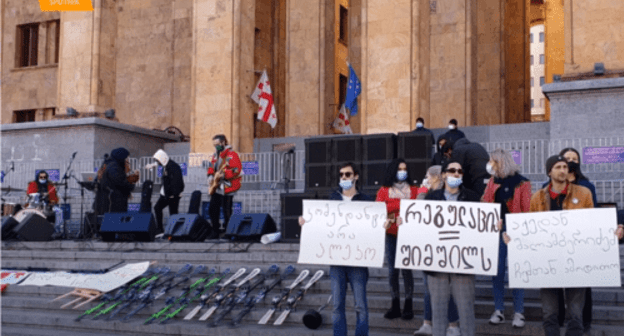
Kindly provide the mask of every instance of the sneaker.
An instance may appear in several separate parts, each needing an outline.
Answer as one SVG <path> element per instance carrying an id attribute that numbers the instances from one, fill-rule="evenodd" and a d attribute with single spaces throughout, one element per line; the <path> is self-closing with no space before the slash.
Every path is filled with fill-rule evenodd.
<path id="1" fill-rule="evenodd" d="M 459 327 L 454 327 L 450 326 L 447 328 L 446 335 L 447 336 L 461 336 L 461 332 Z"/>
<path id="2" fill-rule="evenodd" d="M 432 335 L 432 326 L 428 324 L 423 324 L 418 330 L 414 332 L 414 335 Z"/>
<path id="3" fill-rule="evenodd" d="M 490 324 L 497 325 L 503 323 L 505 320 L 504 314 L 499 310 L 495 310 L 495 311 L 492 315 L 489 321 Z"/>
<path id="4" fill-rule="evenodd" d="M 515 313 L 514 316 L 512 323 L 512 327 L 517 328 L 523 328 L 525 325 L 525 318 L 523 314 L 519 313 Z"/>

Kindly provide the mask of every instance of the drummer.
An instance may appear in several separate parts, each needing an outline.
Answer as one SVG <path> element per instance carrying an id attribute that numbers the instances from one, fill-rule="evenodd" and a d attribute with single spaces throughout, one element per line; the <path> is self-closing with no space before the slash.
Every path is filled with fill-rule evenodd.
<path id="1" fill-rule="evenodd" d="M 49 199 L 50 205 L 54 205 L 58 204 L 59 200 L 56 194 L 56 189 L 53 183 L 49 181 L 49 177 L 48 173 L 44 170 L 40 170 L 37 175 L 37 180 L 30 182 L 28 186 L 27 192 L 28 194 L 37 193 L 48 193 L 48 197 Z"/>

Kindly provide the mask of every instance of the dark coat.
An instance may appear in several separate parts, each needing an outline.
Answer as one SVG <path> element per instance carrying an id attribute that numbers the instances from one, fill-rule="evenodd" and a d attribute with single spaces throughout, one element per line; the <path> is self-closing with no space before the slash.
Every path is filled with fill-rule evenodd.
<path id="1" fill-rule="evenodd" d="M 448 138 L 446 137 L 446 133 L 439 136 L 437 141 L 435 144 L 436 148 L 436 152 L 433 156 L 432 163 L 432 165 L 438 165 L 443 166 L 447 159 L 441 152 L 442 148 L 439 146 L 439 142 L 443 139 L 445 139 L 448 143 Z"/>
<path id="2" fill-rule="evenodd" d="M 447 139 L 447 141 L 453 142 L 454 143 L 458 141 L 459 139 L 466 138 L 465 134 L 461 131 L 458 129 L 454 129 L 446 132 L 444 135 Z"/>
<path id="3" fill-rule="evenodd" d="M 436 144 L 434 135 L 432 131 L 424 127 L 420 128 L 417 128 L 412 131 L 412 133 L 421 135 L 419 134 L 425 135 L 430 137 L 431 143 L 432 146 Z"/>
<path id="4" fill-rule="evenodd" d="M 475 192 L 462 186 L 459 187 L 460 193 L 458 197 L 458 201 L 463 202 L 480 202 L 480 196 Z M 445 201 L 446 199 L 445 194 L 445 187 L 440 189 L 432 190 L 425 196 L 425 200 L 436 200 Z"/>
<path id="5" fill-rule="evenodd" d="M 179 197 L 183 191 L 185 186 L 184 183 L 181 168 L 175 161 L 169 159 L 167 165 L 163 169 L 162 177 L 162 181 L 164 189 L 165 197 L 169 198 L 172 196 Z"/>
<path id="6" fill-rule="evenodd" d="M 375 199 L 368 195 L 361 193 L 360 194 L 359 190 L 357 194 L 353 196 L 352 201 L 375 201 L 373 200 Z M 330 196 L 330 200 L 343 200 L 342 194 L 341 194 L 340 190 L 334 190 Z"/>
<path id="7" fill-rule="evenodd" d="M 476 192 L 480 196 L 484 193 L 490 174 L 486 171 L 486 166 L 489 160 L 489 155 L 485 149 L 479 143 L 471 143 L 467 138 L 462 138 L 453 144 L 451 159 L 460 163 L 464 171 L 462 185 Z"/>
<path id="8" fill-rule="evenodd" d="M 101 180 L 99 182 L 98 195 L 96 195 L 96 210 L 100 215 L 105 213 L 112 212 L 112 213 L 127 212 L 128 204 L 128 199 L 131 193 L 134 189 L 135 185 L 128 182 L 125 171 L 125 164 L 114 159 L 110 159 L 105 162 L 106 167 Z"/>

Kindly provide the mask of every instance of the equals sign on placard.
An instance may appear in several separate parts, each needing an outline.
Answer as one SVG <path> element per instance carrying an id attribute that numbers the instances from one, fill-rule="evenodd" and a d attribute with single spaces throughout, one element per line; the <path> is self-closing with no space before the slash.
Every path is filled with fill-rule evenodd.
<path id="1" fill-rule="evenodd" d="M 458 240 L 461 238 L 459 237 L 460 231 L 439 231 L 439 239 L 440 241 L 449 240 Z"/>

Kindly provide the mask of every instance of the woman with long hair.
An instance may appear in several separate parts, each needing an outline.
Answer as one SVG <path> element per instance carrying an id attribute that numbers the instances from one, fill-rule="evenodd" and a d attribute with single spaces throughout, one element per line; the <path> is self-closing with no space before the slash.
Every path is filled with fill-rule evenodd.
<path id="1" fill-rule="evenodd" d="M 405 290 L 405 302 L 403 312 L 401 313 L 400 305 L 399 286 L 399 270 L 395 269 L 395 259 L 397 240 L 397 232 L 396 219 L 399 214 L 401 199 L 416 199 L 418 192 L 418 187 L 411 184 L 411 181 L 405 160 L 401 159 L 394 159 L 387 168 L 383 186 L 379 190 L 377 194 L 376 201 L 381 202 L 385 202 L 387 207 L 388 219 L 385 224 L 386 232 L 385 252 L 389 273 L 389 281 L 391 289 L 392 305 L 390 309 L 385 313 L 384 317 L 388 319 L 393 319 L 399 317 L 405 320 L 413 319 L 413 290 L 414 284 L 412 271 L 408 269 L 402 269 L 401 272 L 403 274 Z"/>
<path id="2" fill-rule="evenodd" d="M 506 231 L 505 218 L 506 213 L 517 213 L 530 212 L 531 185 L 529 180 L 518 173 L 520 168 L 514 161 L 511 153 L 503 149 L 496 149 L 490 155 L 490 159 L 486 167 L 488 173 L 492 175 L 486 187 L 482 200 L 484 202 L 501 204 L 501 213 L 502 225 L 501 235 Z M 490 319 L 490 324 L 497 325 L 505 322 L 504 309 L 504 301 L 505 273 L 507 257 L 507 246 L 501 237 L 499 245 L 498 272 L 492 279 L 495 310 Z M 512 327 L 521 328 L 525 326 L 524 309 L 524 289 L 513 289 L 514 316 L 512 322 Z"/>

